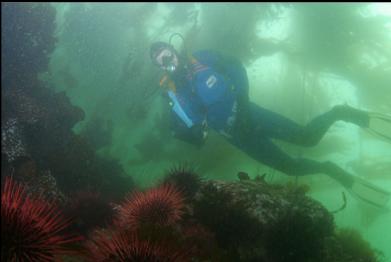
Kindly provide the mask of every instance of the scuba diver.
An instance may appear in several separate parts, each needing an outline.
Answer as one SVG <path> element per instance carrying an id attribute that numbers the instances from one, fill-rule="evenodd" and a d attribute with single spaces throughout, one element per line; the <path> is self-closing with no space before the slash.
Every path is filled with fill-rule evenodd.
<path id="1" fill-rule="evenodd" d="M 165 88 L 171 109 L 171 126 L 174 137 L 198 146 L 204 143 L 208 135 L 208 128 L 213 129 L 222 135 L 233 145 L 254 159 L 288 175 L 299 176 L 322 173 L 329 176 L 337 181 L 355 196 L 366 202 L 379 207 L 384 207 L 390 197 L 390 193 L 356 176 L 350 174 L 335 164 L 329 161 L 323 162 L 302 158 L 294 158 L 288 155 L 273 143 L 271 139 L 279 139 L 303 146 L 314 146 L 319 142 L 333 123 L 340 120 L 352 123 L 364 128 L 370 128 L 372 114 L 344 105 L 339 105 L 312 120 L 305 126 L 301 126 L 290 119 L 261 107 L 249 100 L 249 85 L 246 70 L 240 61 L 234 57 L 223 55 L 219 52 L 206 50 L 198 51 L 191 54 L 185 51 L 182 55 L 172 46 L 170 36 L 170 42 L 153 42 L 150 48 L 150 56 L 154 64 L 164 71 L 164 75 L 159 84 Z M 391 124 L 391 118 L 387 118 L 380 115 L 374 118 L 384 120 Z"/>

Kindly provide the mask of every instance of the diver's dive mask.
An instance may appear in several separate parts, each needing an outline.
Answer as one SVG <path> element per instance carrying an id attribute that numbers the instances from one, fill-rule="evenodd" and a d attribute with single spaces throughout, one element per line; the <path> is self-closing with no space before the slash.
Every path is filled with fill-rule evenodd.
<path id="1" fill-rule="evenodd" d="M 169 72 L 173 72 L 176 70 L 178 63 L 178 59 L 173 51 L 168 49 L 163 49 L 156 57 L 156 61 L 159 66 L 164 70 Z"/>

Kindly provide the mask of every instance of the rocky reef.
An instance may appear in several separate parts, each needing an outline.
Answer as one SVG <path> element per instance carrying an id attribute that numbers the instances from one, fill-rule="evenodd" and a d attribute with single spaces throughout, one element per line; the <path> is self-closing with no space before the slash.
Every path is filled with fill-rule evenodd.
<path id="1" fill-rule="evenodd" d="M 226 249 L 227 257 L 235 261 L 320 261 L 325 244 L 325 239 L 334 233 L 334 224 L 333 217 L 321 204 L 305 195 L 305 188 L 291 185 L 287 186 L 269 185 L 262 179 L 246 180 L 230 182 L 209 180 L 204 182 L 196 198 L 194 205 L 194 216 L 209 229 L 215 232 L 217 241 Z"/>
<path id="2" fill-rule="evenodd" d="M 333 215 L 322 204 L 306 195 L 309 188 L 303 185 L 297 186 L 292 184 L 282 185 L 274 185 L 266 183 L 262 176 L 255 179 L 244 179 L 235 181 L 202 180 L 198 191 L 189 207 L 191 215 L 188 219 L 193 220 L 206 229 L 213 238 L 209 245 L 217 245 L 219 257 L 211 261 L 271 261 L 276 262 L 291 261 L 322 261 L 326 262 L 337 261 L 382 261 L 382 254 L 378 251 L 373 250 L 356 230 L 336 228 Z"/>
<path id="3" fill-rule="evenodd" d="M 65 92 L 56 92 L 55 87 L 39 78 L 40 74 L 47 72 L 50 56 L 56 46 L 56 39 L 54 35 L 56 11 L 52 5 L 45 3 L 2 3 L 2 113 L 2 126 L 1 130 L 2 140 L 1 152 L 2 156 L 2 178 L 6 175 L 16 175 L 15 178 L 30 185 L 30 190 L 39 192 L 45 188 L 63 200 L 75 191 L 86 190 L 98 191 L 108 196 L 111 200 L 122 197 L 133 185 L 132 178 L 126 175 L 119 164 L 113 159 L 102 158 L 95 155 L 95 148 L 89 142 L 89 137 L 75 134 L 72 129 L 76 124 L 84 119 L 84 113 L 83 109 L 72 104 Z"/>
<path id="4" fill-rule="evenodd" d="M 7 245 L 8 250 L 20 250 L 25 247 L 41 247 L 45 259 L 32 259 L 37 253 L 32 253 L 25 258 L 32 261 L 53 261 L 48 255 L 44 248 L 48 245 L 65 242 L 55 236 L 67 224 L 69 230 L 74 228 L 80 234 L 86 234 L 91 227 L 103 224 L 113 211 L 112 202 L 122 198 L 127 191 L 132 190 L 134 183 L 130 176 L 127 176 L 115 159 L 108 159 L 97 156 L 85 137 L 75 134 L 72 129 L 74 125 L 84 119 L 84 111 L 73 104 L 64 92 L 55 92 L 55 88 L 48 83 L 40 80 L 39 75 L 47 71 L 50 55 L 54 50 L 56 42 L 54 35 L 56 11 L 50 3 L 2 3 L 2 78 L 1 145 L 2 167 L 1 172 L 2 186 L 11 176 L 18 188 L 23 188 L 23 197 L 6 199 L 2 197 L 2 207 L 8 204 L 8 216 L 2 214 L 2 236 L 9 236 L 11 240 L 7 242 L 2 242 L 2 246 Z M 60 215 L 45 212 L 52 207 L 71 216 L 73 220 L 62 221 Z M 43 232 L 54 235 L 53 240 L 44 236 L 40 239 L 36 232 Z M 78 247 L 71 246 L 69 253 L 78 253 Z M 17 191 L 8 186 L 9 195 Z M 79 192 L 98 192 L 87 196 Z M 42 231 L 41 225 L 47 225 L 47 230 Z M 29 216 L 35 212 L 39 214 L 30 219 Z M 2 187 L 2 194 L 7 194 L 7 190 Z M 83 208 L 87 202 L 90 209 Z M 42 240 L 51 240 L 45 244 Z M 19 259 L 14 256 L 12 260 Z M 53 250 L 58 250 L 56 245 Z M 99 197 L 98 193 L 105 197 Z"/>
<path id="5" fill-rule="evenodd" d="M 284 185 L 270 185 L 261 177 L 252 180 L 248 178 L 237 181 L 228 181 L 196 179 L 197 173 L 192 169 L 188 169 L 184 166 L 174 166 L 166 175 L 165 179 L 155 187 L 150 188 L 142 192 L 131 192 L 115 210 L 114 219 L 103 228 L 97 228 L 88 238 L 84 246 L 87 251 L 83 258 L 87 261 L 108 257 L 115 258 L 119 261 L 138 261 L 131 258 L 136 256 L 144 262 L 159 254 L 161 261 L 229 261 L 306 262 L 318 261 L 325 262 L 382 261 L 382 254 L 374 249 L 354 229 L 338 228 L 335 224 L 333 214 L 318 202 L 307 196 L 308 187 L 290 184 Z M 179 175 L 192 177 L 193 187 Z"/>

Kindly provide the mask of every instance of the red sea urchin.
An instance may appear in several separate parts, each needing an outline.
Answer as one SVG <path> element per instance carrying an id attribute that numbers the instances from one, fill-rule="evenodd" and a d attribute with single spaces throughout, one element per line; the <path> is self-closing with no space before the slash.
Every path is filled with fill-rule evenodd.
<path id="1" fill-rule="evenodd" d="M 182 252 L 178 252 L 165 247 L 160 244 L 155 243 L 145 240 L 140 240 L 136 234 L 132 233 L 127 233 L 122 231 L 108 230 L 102 230 L 94 232 L 90 240 L 85 244 L 88 252 L 88 260 L 94 262 L 107 261 L 130 262 L 184 262 L 190 260 L 186 258 L 186 254 Z"/>
<path id="2" fill-rule="evenodd" d="M 119 213 L 116 222 L 117 225 L 123 228 L 136 229 L 142 225 L 146 225 L 169 226 L 175 224 L 181 217 L 183 213 L 184 201 L 183 197 L 180 191 L 177 190 L 176 187 L 170 184 L 166 184 L 159 187 L 151 189 L 143 193 L 141 192 L 136 192 L 129 196 L 119 208 Z"/>
<path id="3" fill-rule="evenodd" d="M 81 239 L 80 237 L 60 234 L 69 226 L 70 221 L 64 219 L 55 205 L 39 199 L 30 199 L 27 195 L 25 188 L 7 176 L 1 196 L 1 242 L 2 248 L 1 261 L 37 261 L 42 262 L 55 260 L 56 256 L 73 253 L 63 245 L 73 243 Z"/>

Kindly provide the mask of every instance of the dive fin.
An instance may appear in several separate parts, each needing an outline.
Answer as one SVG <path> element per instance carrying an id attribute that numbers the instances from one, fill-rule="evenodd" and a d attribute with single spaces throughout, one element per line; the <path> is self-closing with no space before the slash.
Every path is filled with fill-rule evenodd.
<path id="1" fill-rule="evenodd" d="M 348 188 L 349 192 L 354 196 L 363 201 L 371 205 L 376 207 L 381 208 L 385 207 L 390 198 L 391 193 L 381 188 L 362 179 L 355 176 L 354 181 L 350 188 Z"/>
<path id="2" fill-rule="evenodd" d="M 388 142 L 391 143 L 391 116 L 377 113 L 369 113 L 369 125 L 367 129 L 370 133 L 374 134 L 384 139 Z"/>

